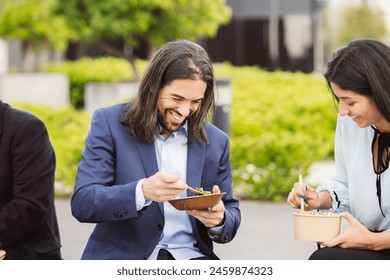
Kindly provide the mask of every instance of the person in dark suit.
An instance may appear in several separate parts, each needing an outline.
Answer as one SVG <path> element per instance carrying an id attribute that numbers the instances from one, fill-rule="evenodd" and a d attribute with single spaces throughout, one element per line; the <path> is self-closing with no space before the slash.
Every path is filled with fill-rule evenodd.
<path id="1" fill-rule="evenodd" d="M 184 40 L 178 40 L 166 44 L 158 50 L 145 73 L 134 101 L 96 110 L 92 118 L 91 127 L 86 139 L 86 144 L 77 173 L 75 187 L 71 202 L 72 213 L 79 221 L 97 224 L 89 239 L 81 259 L 218 259 L 213 250 L 213 242 L 222 243 L 230 242 L 235 236 L 241 221 L 239 202 L 233 195 L 229 151 L 229 137 L 215 126 L 206 122 L 209 110 L 214 107 L 214 88 L 215 82 L 212 65 L 205 50 L 197 44 Z M 207 209 L 178 211 L 167 201 L 176 197 L 183 197 L 194 195 L 187 189 L 187 185 L 204 189 L 213 193 L 226 192 L 221 201 L 214 207 Z"/>
<path id="2" fill-rule="evenodd" d="M 56 164 L 54 151 L 50 142 L 44 123 L 32 114 L 12 108 L 8 105 L 0 101 L 0 249 L 6 252 L 5 260 L 38 260 L 61 259 L 60 245 L 60 238 L 54 203 L 54 176 Z"/>

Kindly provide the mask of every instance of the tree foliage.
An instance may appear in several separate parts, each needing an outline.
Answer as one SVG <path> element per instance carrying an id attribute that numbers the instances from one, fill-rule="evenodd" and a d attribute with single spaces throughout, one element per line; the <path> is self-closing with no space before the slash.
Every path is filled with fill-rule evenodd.
<path id="1" fill-rule="evenodd" d="M 56 0 L 0 0 L 0 37 L 9 40 L 20 40 L 22 43 L 22 71 L 33 71 L 37 69 L 37 64 L 47 62 L 50 48 L 58 51 L 62 51 L 66 49 L 68 41 L 70 35 L 70 31 L 67 27 L 66 21 L 64 17 L 54 12 Z"/>
<path id="2" fill-rule="evenodd" d="M 135 61 L 131 49 L 138 46 L 140 40 L 146 41 L 152 46 L 158 46 L 165 42 L 175 39 L 181 38 L 193 40 L 203 37 L 210 37 L 215 35 L 220 25 L 229 22 L 231 15 L 231 9 L 226 5 L 225 0 L 93 0 L 0 0 L 0 36 L 8 40 L 18 39 L 25 43 L 32 44 L 38 48 L 47 43 L 53 48 L 60 51 L 64 50 L 69 42 L 98 43 L 108 54 L 128 59 L 131 63 Z"/>
<path id="3" fill-rule="evenodd" d="M 54 13 L 54 5 L 56 4 L 56 0 L 0 0 L 0 37 L 9 40 L 18 40 L 31 42 L 37 49 L 47 42 L 55 49 L 61 51 L 66 48 L 69 35 L 69 31 L 67 28 L 65 18 L 61 15 Z"/>
<path id="4" fill-rule="evenodd" d="M 211 36 L 215 35 L 219 26 L 229 21 L 231 14 L 231 9 L 225 4 L 225 0 L 136 0 L 112 0 L 108 1 L 104 0 L 58 0 L 58 13 L 67 17 L 68 23 L 78 35 L 76 40 L 87 41 L 93 41 L 101 39 L 115 39 L 122 38 L 132 46 L 137 46 L 137 40 L 141 37 L 154 45 L 159 45 L 167 41 L 178 38 L 196 39 L 203 36 Z"/>
<path id="5" fill-rule="evenodd" d="M 136 0 L 58 0 L 58 13 L 66 17 L 69 25 L 76 35 L 73 40 L 79 42 L 97 42 L 103 50 L 112 55 L 128 59 L 132 64 L 137 76 L 137 72 L 134 66 L 134 59 L 131 49 L 138 46 L 141 39 L 147 42 L 152 46 L 158 46 L 165 42 L 180 38 L 194 40 L 200 37 L 209 37 L 215 35 L 220 25 L 229 22 L 231 15 L 231 9 L 225 4 L 225 0 Z M 118 41 L 123 42 L 124 47 L 118 48 Z"/>
<path id="6" fill-rule="evenodd" d="M 384 40 L 387 35 L 386 25 L 383 18 L 383 14 L 379 11 L 373 9 L 366 4 L 355 5 L 357 6 L 348 7 L 344 12 L 342 16 L 342 20 L 340 26 L 336 35 L 336 45 L 340 46 L 345 44 L 351 40 L 357 38 L 369 38 L 381 40 Z"/>

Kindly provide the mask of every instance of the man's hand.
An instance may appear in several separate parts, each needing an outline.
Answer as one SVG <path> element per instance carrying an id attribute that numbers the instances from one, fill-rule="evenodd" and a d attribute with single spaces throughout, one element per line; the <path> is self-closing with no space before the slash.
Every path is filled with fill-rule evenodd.
<path id="1" fill-rule="evenodd" d="M 159 202 L 165 202 L 173 198 L 174 198 L 186 189 L 186 184 L 180 180 L 178 175 L 171 174 L 166 172 L 157 172 L 157 173 L 144 180 L 142 186 L 143 193 L 146 200 L 150 199 Z"/>
<path id="2" fill-rule="evenodd" d="M 5 258 L 6 254 L 7 253 L 3 250 L 0 250 L 0 260 L 3 260 Z"/>
<path id="3" fill-rule="evenodd" d="M 188 213 L 203 223 L 205 226 L 210 228 L 213 227 L 222 225 L 224 221 L 224 215 L 225 209 L 224 204 L 222 200 L 220 200 L 218 204 L 213 207 L 208 209 L 209 210 L 191 210 L 187 211 Z M 213 193 L 220 193 L 220 189 L 216 184 L 213 188 Z"/>

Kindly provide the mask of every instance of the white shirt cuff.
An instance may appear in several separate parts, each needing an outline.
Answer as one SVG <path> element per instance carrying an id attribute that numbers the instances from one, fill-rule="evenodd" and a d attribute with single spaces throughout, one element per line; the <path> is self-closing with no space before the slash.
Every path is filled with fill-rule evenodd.
<path id="1" fill-rule="evenodd" d="M 142 209 L 146 206 L 150 205 L 152 202 L 152 200 L 145 200 L 145 199 L 142 188 L 142 184 L 144 180 L 145 179 L 140 179 L 142 180 L 139 180 L 136 186 L 135 196 L 136 206 L 137 211 L 141 210 Z"/>

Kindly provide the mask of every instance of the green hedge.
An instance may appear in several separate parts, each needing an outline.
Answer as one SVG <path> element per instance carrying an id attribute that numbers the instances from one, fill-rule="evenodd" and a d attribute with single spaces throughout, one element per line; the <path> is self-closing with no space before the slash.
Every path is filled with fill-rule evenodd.
<path id="1" fill-rule="evenodd" d="M 337 111 L 332 98 L 327 89 L 324 78 L 320 75 L 282 72 L 267 72 L 255 67 L 233 67 L 227 64 L 215 65 L 216 76 L 221 77 L 226 77 L 231 80 L 233 99 L 231 111 L 231 160 L 235 191 L 238 196 L 255 199 L 280 201 L 284 199 L 298 178 L 299 174 L 307 175 L 308 169 L 312 163 L 333 156 L 333 140 Z"/>
<path id="2" fill-rule="evenodd" d="M 280 201 L 285 198 L 300 174 L 307 175 L 308 169 L 313 162 L 333 157 L 333 142 L 337 111 L 332 98 L 327 89 L 323 77 L 319 75 L 298 73 L 278 72 L 269 73 L 256 67 L 234 67 L 228 64 L 215 64 L 215 71 L 217 78 L 230 78 L 233 95 L 233 101 L 231 111 L 231 162 L 233 174 L 234 191 L 239 198 Z M 64 109 L 58 110 L 35 106 L 19 105 L 17 106 L 38 115 L 47 125 L 57 156 L 57 166 L 56 179 L 63 188 L 57 188 L 57 195 L 68 195 L 72 192 L 77 166 L 81 158 L 81 152 L 84 147 L 84 141 L 89 125 L 90 115 L 73 109 Z M 121 80 L 123 72 L 109 71 L 115 68 L 107 61 L 106 67 L 98 68 L 95 61 L 85 59 L 80 62 L 73 62 L 77 67 L 68 62 L 58 68 L 64 69 L 69 66 L 72 83 L 83 85 L 91 79 L 95 82 L 100 74 L 103 81 L 108 75 L 112 81 Z M 122 64 L 116 60 L 112 60 L 113 64 Z"/>

